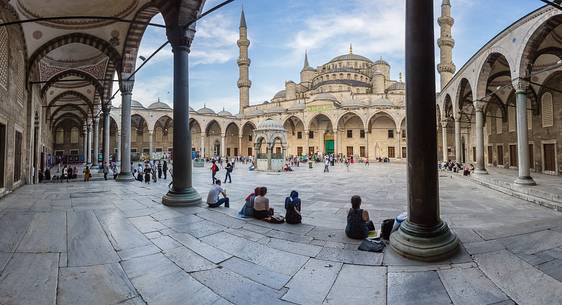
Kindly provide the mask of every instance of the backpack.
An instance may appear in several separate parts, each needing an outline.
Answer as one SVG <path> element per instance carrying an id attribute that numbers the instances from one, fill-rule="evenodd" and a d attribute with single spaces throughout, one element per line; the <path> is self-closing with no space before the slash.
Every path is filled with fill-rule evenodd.
<path id="1" fill-rule="evenodd" d="M 283 216 L 279 215 L 273 215 L 269 217 L 264 219 L 267 222 L 277 224 L 281 224 L 285 222 L 285 218 Z"/>
<path id="2" fill-rule="evenodd" d="M 381 239 L 386 240 L 388 240 L 392 231 L 394 224 L 395 220 L 393 219 L 387 219 L 383 221 L 381 227 Z"/>
<path id="3" fill-rule="evenodd" d="M 361 243 L 358 248 L 358 250 L 362 251 L 373 252 L 382 252 L 385 247 L 385 243 L 380 240 L 374 240 L 364 239 Z"/>

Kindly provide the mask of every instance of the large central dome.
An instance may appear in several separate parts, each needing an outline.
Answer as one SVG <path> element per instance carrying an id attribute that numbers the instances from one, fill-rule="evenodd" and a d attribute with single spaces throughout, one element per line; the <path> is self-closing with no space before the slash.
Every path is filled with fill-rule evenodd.
<path id="1" fill-rule="evenodd" d="M 361 61 L 365 61 L 371 63 L 373 62 L 369 59 L 363 56 L 355 54 L 349 53 L 347 54 L 338 56 L 332 59 L 329 63 L 331 63 L 339 61 L 345 61 L 352 60 Z"/>

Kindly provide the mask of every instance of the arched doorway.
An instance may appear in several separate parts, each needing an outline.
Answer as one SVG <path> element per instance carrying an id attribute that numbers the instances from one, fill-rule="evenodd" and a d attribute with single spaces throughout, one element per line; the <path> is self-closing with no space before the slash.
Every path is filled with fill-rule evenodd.
<path id="1" fill-rule="evenodd" d="M 325 154 L 334 152 L 334 134 L 333 125 L 330 119 L 326 115 L 322 114 L 318 114 L 310 121 L 309 126 L 309 133 L 308 137 L 309 141 L 308 155 L 317 154 Z"/>

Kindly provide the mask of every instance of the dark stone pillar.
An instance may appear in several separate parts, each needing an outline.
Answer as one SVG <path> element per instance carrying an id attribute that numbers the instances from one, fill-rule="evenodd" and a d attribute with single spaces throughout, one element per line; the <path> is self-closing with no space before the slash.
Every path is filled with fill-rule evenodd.
<path id="1" fill-rule="evenodd" d="M 110 111 L 109 107 L 104 107 L 103 112 L 103 146 L 103 166 L 109 166 L 110 162 L 110 128 L 111 124 L 110 120 Z"/>
<path id="2" fill-rule="evenodd" d="M 121 150 L 120 148 L 121 157 L 120 172 L 117 178 L 117 181 L 127 182 L 134 181 L 134 178 L 131 171 L 131 106 L 132 92 L 134 84 L 134 80 L 125 80 L 129 77 L 123 74 L 120 88 L 122 97 L 121 114 Z"/>
<path id="3" fill-rule="evenodd" d="M 169 206 L 184 206 L 200 204 L 202 200 L 200 195 L 192 186 L 192 161 L 191 157 L 192 145 L 191 133 L 189 123 L 189 93 L 188 70 L 188 57 L 190 49 L 190 45 L 195 31 L 191 29 L 187 31 L 180 26 L 167 29 L 167 35 L 172 45 L 172 49 L 174 54 L 174 80 L 173 91 L 174 95 L 173 120 L 173 182 L 170 190 L 162 199 L 162 203 Z"/>
<path id="4" fill-rule="evenodd" d="M 408 200 L 408 219 L 403 222 L 399 230 L 391 235 L 391 247 L 401 255 L 409 258 L 426 261 L 434 261 L 444 259 L 454 254 L 458 246 L 458 239 L 449 229 L 445 222 L 440 219 L 438 185 L 437 160 L 437 145 L 436 118 L 434 29 L 433 0 L 406 0 L 406 84 L 408 92 L 406 99 L 408 166 L 407 170 Z"/>

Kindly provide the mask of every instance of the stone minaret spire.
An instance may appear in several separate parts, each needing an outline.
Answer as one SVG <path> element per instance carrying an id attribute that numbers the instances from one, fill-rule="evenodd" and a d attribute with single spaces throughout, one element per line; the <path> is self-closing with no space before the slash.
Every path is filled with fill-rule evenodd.
<path id="1" fill-rule="evenodd" d="M 240 24 L 239 30 L 240 32 L 240 37 L 237 43 L 240 50 L 240 54 L 237 62 L 239 67 L 239 79 L 237 83 L 239 90 L 239 100 L 240 108 L 239 113 L 242 114 L 245 108 L 249 106 L 249 91 L 251 86 L 251 82 L 249 78 L 249 70 L 250 62 L 248 50 L 250 43 L 247 37 L 247 28 L 244 10 L 241 11 Z"/>
<path id="2" fill-rule="evenodd" d="M 451 16 L 451 7 L 450 0 L 443 0 L 441 8 L 441 16 L 438 20 L 441 30 L 440 37 L 438 40 L 438 45 L 440 48 L 440 63 L 437 67 L 438 72 L 440 73 L 441 83 L 441 89 L 443 89 L 451 79 L 456 70 L 455 66 L 452 59 L 452 53 L 455 43 L 454 39 L 452 37 L 452 27 L 454 23 L 454 20 Z"/>

